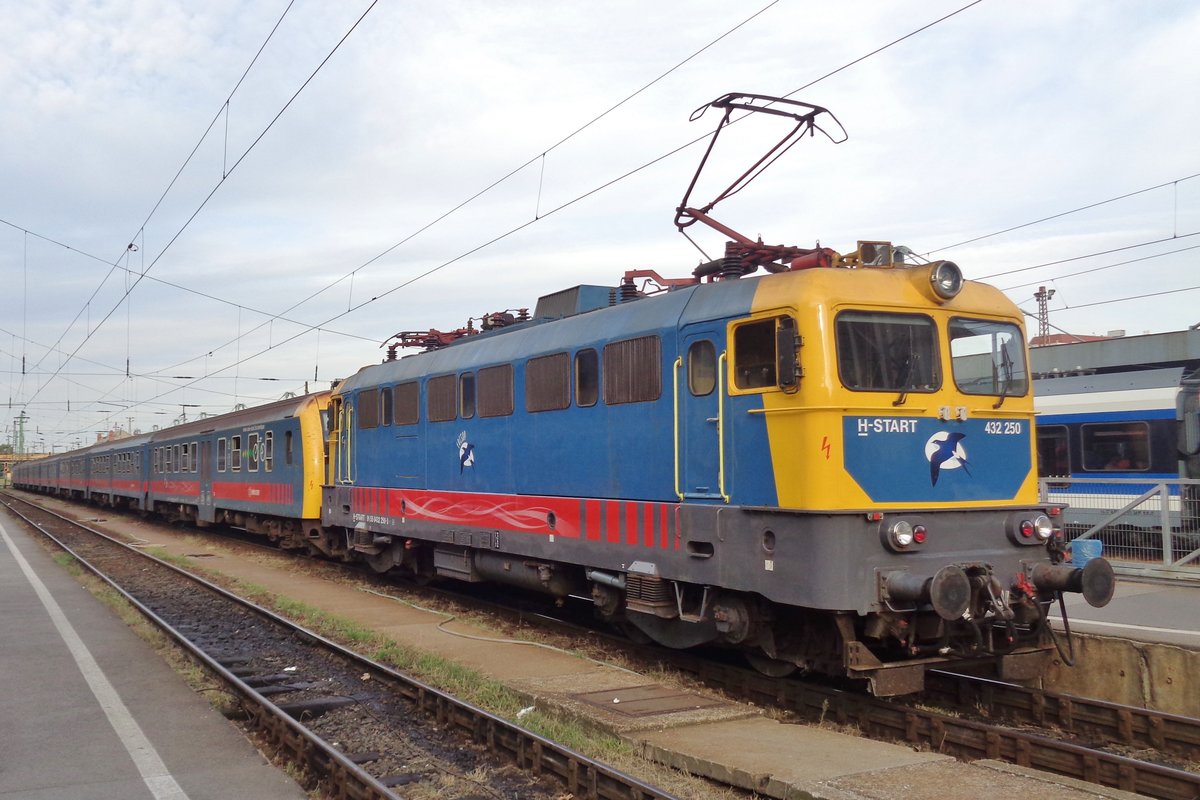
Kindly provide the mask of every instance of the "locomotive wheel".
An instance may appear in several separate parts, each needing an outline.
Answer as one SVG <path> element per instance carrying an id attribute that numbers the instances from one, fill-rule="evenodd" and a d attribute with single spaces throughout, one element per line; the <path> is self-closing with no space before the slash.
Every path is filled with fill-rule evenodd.
<path id="1" fill-rule="evenodd" d="M 795 663 L 769 657 L 762 653 L 747 651 L 745 654 L 748 661 L 755 670 L 769 677 L 776 678 L 786 677 L 796 672 L 798 667 Z"/>

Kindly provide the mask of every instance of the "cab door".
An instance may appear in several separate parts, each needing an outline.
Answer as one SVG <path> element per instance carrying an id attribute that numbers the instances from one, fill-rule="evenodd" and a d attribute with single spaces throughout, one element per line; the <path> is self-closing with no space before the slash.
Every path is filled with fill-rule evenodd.
<path id="1" fill-rule="evenodd" d="M 729 502 L 728 488 L 731 483 L 725 460 L 725 422 L 726 390 L 723 379 L 725 356 L 725 330 L 723 325 L 711 323 L 685 328 L 681 341 L 681 353 L 674 366 L 676 413 L 676 453 L 678 464 L 676 472 L 676 492 L 683 500 L 715 502 Z"/>

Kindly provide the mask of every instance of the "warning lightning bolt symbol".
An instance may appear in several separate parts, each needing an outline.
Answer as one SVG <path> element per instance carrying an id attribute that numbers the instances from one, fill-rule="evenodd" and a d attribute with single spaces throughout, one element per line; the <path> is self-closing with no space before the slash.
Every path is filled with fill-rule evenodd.
<path id="1" fill-rule="evenodd" d="M 831 447 L 827 436 L 824 436 L 822 440 L 821 449 L 824 451 L 826 460 L 829 460 L 830 456 Z"/>

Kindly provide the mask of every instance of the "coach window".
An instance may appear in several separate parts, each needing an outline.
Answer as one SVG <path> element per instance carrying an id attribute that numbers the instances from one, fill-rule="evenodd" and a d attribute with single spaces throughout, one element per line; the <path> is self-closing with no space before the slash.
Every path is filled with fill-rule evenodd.
<path id="1" fill-rule="evenodd" d="M 1080 428 L 1084 469 L 1090 471 L 1146 471 L 1149 467 L 1149 426 L 1146 422 L 1085 423 Z"/>
<path id="2" fill-rule="evenodd" d="M 1026 368 L 1024 341 L 1019 327 L 1015 324 L 985 320 L 955 318 L 950 320 L 949 331 L 953 374 L 956 385 L 962 393 L 1007 396 L 1025 396 L 1028 392 L 1028 373 Z"/>
<path id="3" fill-rule="evenodd" d="M 217 466 L 218 472 L 225 473 L 227 468 L 227 440 L 223 437 L 217 440 Z"/>
<path id="4" fill-rule="evenodd" d="M 577 406 L 584 407 L 594 406 L 597 402 L 599 393 L 599 359 L 597 351 L 589 348 L 577 352 L 574 359 L 575 373 L 575 401 Z"/>
<path id="5" fill-rule="evenodd" d="M 160 448 L 154 448 L 152 452 L 152 472 L 158 475 L 161 471 L 161 452 Z"/>
<path id="6" fill-rule="evenodd" d="M 1039 476 L 1070 476 L 1069 442 L 1068 429 L 1065 425 L 1053 425 L 1047 426 L 1037 425 L 1037 459 Z"/>
<path id="7" fill-rule="evenodd" d="M 177 444 L 173 446 L 172 471 L 179 471 L 181 463 L 181 446 Z"/>
<path id="8" fill-rule="evenodd" d="M 513 368 L 510 363 L 479 370 L 477 379 L 478 385 L 478 411 L 481 418 L 507 416 L 512 414 L 514 405 L 513 394 Z"/>
<path id="9" fill-rule="evenodd" d="M 191 451 L 188 443 L 181 444 L 181 455 L 182 459 L 180 463 L 180 471 L 185 472 L 191 472 Z"/>
<path id="10" fill-rule="evenodd" d="M 844 386 L 852 391 L 881 391 L 902 393 L 896 404 L 901 403 L 906 392 L 925 393 L 936 391 L 941 385 L 936 329 L 932 319 L 923 315 L 859 311 L 845 311 L 836 316 L 835 331 L 839 375 Z"/>
<path id="11" fill-rule="evenodd" d="M 258 433 L 250 433 L 248 436 L 247 448 L 248 460 L 248 471 L 257 472 L 259 467 L 259 455 L 260 457 L 259 445 L 260 437 Z"/>
<path id="12" fill-rule="evenodd" d="M 273 472 L 273 431 L 267 431 L 264 433 L 263 452 L 263 461 L 265 472 Z"/>
<path id="13" fill-rule="evenodd" d="M 380 400 L 378 388 L 360 391 L 357 398 L 357 427 L 361 429 L 371 429 L 377 427 L 379 423 Z"/>
<path id="14" fill-rule="evenodd" d="M 706 396 L 714 390 L 716 383 L 716 357 L 715 348 L 712 342 L 708 340 L 700 340 L 693 343 L 688 349 L 688 383 L 690 392 L 694 396 Z"/>
<path id="15" fill-rule="evenodd" d="M 200 451 L 198 447 L 198 442 L 194 441 L 191 444 L 192 459 L 191 470 L 194 473 L 199 472 Z"/>
<path id="16" fill-rule="evenodd" d="M 474 417 L 476 408 L 476 394 L 475 377 L 474 373 L 464 373 L 459 376 L 459 416 L 463 419 L 470 419 Z"/>
<path id="17" fill-rule="evenodd" d="M 293 432 L 289 430 L 290 431 L 285 431 L 285 463 L 288 467 L 293 464 Z"/>
<path id="18" fill-rule="evenodd" d="M 603 387 L 605 404 L 610 405 L 658 400 L 661 394 L 661 344 L 658 336 L 646 336 L 610 343 L 605 346 L 603 359 L 604 367 Z"/>
<path id="19" fill-rule="evenodd" d="M 416 381 L 394 386 L 394 420 L 396 425 L 407 425 L 419 423 L 420 418 L 419 385 Z"/>
<path id="20" fill-rule="evenodd" d="M 240 471 L 241 467 L 242 451 L 242 438 L 239 434 L 230 437 L 230 449 L 231 469 L 234 471 Z"/>
<path id="21" fill-rule="evenodd" d="M 430 422 L 452 421 L 457 418 L 457 397 L 456 393 L 457 379 L 456 375 L 444 375 L 429 380 L 426 387 L 427 399 L 427 415 Z"/>
<path id="22" fill-rule="evenodd" d="M 566 409 L 570 404 L 570 359 L 566 352 L 530 359 L 525 366 L 525 411 L 537 412 Z"/>
<path id="23" fill-rule="evenodd" d="M 380 415 L 380 424 L 384 426 L 391 426 L 393 419 L 393 391 L 391 387 L 386 387 L 380 390 L 380 400 L 381 404 Z"/>

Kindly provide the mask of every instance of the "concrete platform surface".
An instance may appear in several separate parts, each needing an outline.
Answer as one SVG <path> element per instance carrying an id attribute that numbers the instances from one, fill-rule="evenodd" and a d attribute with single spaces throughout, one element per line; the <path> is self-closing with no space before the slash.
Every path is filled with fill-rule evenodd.
<path id="1" fill-rule="evenodd" d="M 235 727 L 185 684 L 149 646 L 48 556 L 7 513 L 0 513 L 0 697 L 0 798 L 7 800 L 223 800 L 234 797 L 261 800 L 304 800 L 307 796 L 294 781 L 266 761 Z"/>

